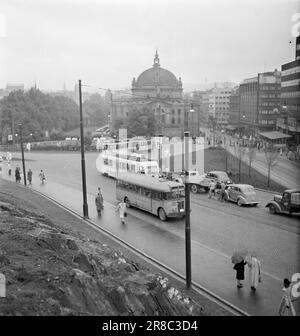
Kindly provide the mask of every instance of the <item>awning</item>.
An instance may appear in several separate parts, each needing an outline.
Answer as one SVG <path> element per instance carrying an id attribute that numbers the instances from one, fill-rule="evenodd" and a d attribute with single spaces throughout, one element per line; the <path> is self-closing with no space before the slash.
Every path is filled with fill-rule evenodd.
<path id="1" fill-rule="evenodd" d="M 282 139 L 291 138 L 291 135 L 285 134 L 277 131 L 273 131 L 271 132 L 260 132 L 259 134 L 264 137 L 269 139 L 272 140 Z"/>

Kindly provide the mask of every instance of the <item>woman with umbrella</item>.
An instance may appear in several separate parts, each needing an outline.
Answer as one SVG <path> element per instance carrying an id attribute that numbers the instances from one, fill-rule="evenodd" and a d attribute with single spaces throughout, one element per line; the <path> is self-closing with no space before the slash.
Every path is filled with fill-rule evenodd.
<path id="1" fill-rule="evenodd" d="M 233 269 L 236 271 L 237 287 L 239 289 L 243 287 L 243 284 L 240 282 L 245 279 L 244 273 L 245 271 L 245 265 L 247 264 L 245 260 L 245 258 L 247 253 L 243 251 L 239 251 L 234 253 L 231 259 L 234 264 L 234 265 Z"/>

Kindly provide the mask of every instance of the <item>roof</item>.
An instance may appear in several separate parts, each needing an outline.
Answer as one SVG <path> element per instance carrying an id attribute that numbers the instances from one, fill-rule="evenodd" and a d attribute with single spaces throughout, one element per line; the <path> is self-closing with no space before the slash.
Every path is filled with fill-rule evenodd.
<path id="1" fill-rule="evenodd" d="M 298 189 L 288 189 L 283 192 L 291 193 L 295 193 L 299 192 L 300 194 L 300 188 Z"/>
<path id="2" fill-rule="evenodd" d="M 121 173 L 123 174 L 119 174 L 118 179 L 119 180 L 125 181 L 136 185 L 150 189 L 165 192 L 170 192 L 172 188 L 183 187 L 185 186 L 181 183 L 173 181 L 160 180 L 156 177 L 154 177 L 147 175 L 143 174 Z"/>
<path id="3" fill-rule="evenodd" d="M 173 73 L 168 70 L 165 69 L 160 67 L 153 67 L 148 69 L 141 73 L 137 79 L 135 86 L 135 87 L 156 86 L 165 86 L 178 87 L 179 83 L 177 79 Z"/>
<path id="4" fill-rule="evenodd" d="M 280 139 L 289 138 L 292 136 L 287 134 L 286 134 L 276 131 L 272 131 L 270 132 L 260 132 L 259 134 L 262 136 L 272 140 Z"/>
<path id="5" fill-rule="evenodd" d="M 248 188 L 248 187 L 255 188 L 251 185 L 247 184 L 231 184 L 229 185 L 230 187 L 235 186 L 233 187 Z"/>

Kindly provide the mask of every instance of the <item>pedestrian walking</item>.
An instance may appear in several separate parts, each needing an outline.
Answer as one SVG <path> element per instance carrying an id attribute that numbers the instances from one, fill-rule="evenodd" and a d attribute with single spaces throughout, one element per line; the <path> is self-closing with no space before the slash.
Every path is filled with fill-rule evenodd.
<path id="1" fill-rule="evenodd" d="M 225 191 L 226 185 L 222 180 L 221 184 L 221 188 L 220 191 L 219 200 L 222 202 L 224 202 L 225 198 Z"/>
<path id="2" fill-rule="evenodd" d="M 8 160 L 8 175 L 11 176 L 11 172 L 12 172 L 11 168 L 11 164 Z"/>
<path id="3" fill-rule="evenodd" d="M 30 168 L 27 173 L 27 181 L 28 179 L 30 186 L 32 183 L 32 174 L 33 174 Z"/>
<path id="4" fill-rule="evenodd" d="M 292 294 L 292 290 L 291 283 L 289 279 L 285 278 L 283 281 L 282 295 L 282 299 L 280 303 L 279 310 L 278 312 L 280 316 L 288 315 L 291 316 L 296 316 L 295 307 L 294 309 L 293 302 L 294 300 Z"/>
<path id="5" fill-rule="evenodd" d="M 42 169 L 39 174 L 39 178 L 40 178 L 42 184 L 44 184 L 44 182 L 46 178 L 44 173 Z"/>
<path id="6" fill-rule="evenodd" d="M 244 260 L 243 260 L 238 263 L 235 264 L 233 268 L 236 272 L 237 288 L 239 288 L 239 289 L 243 287 L 243 284 L 240 282 L 245 279 L 244 273 L 245 271 L 245 265 L 248 263 Z"/>
<path id="7" fill-rule="evenodd" d="M 209 198 L 213 197 L 212 196 L 213 193 L 215 196 L 215 183 L 214 181 L 210 181 L 208 188 L 209 188 L 208 197 Z"/>
<path id="8" fill-rule="evenodd" d="M 18 165 L 15 170 L 15 176 L 16 182 L 20 182 L 21 180 L 20 169 Z"/>
<path id="9" fill-rule="evenodd" d="M 95 198 L 95 202 L 98 214 L 99 215 L 101 215 L 101 211 L 103 210 L 103 197 L 101 191 L 100 187 L 99 189 L 98 187 L 98 192 Z"/>
<path id="10" fill-rule="evenodd" d="M 251 288 L 252 291 L 255 292 L 259 283 L 261 282 L 261 262 L 255 257 L 250 255 L 246 257 L 246 261 L 248 265 L 249 269 L 249 284 Z"/>
<path id="11" fill-rule="evenodd" d="M 219 181 L 217 181 L 215 185 L 215 188 L 214 193 L 218 200 L 219 199 L 220 201 L 220 196 L 222 187 L 221 186 L 221 182 Z"/>
<path id="12" fill-rule="evenodd" d="M 119 212 L 120 219 L 122 224 L 125 224 L 125 218 L 127 215 L 126 208 L 126 204 L 123 199 L 117 206 L 116 209 L 116 211 L 120 211 Z"/>

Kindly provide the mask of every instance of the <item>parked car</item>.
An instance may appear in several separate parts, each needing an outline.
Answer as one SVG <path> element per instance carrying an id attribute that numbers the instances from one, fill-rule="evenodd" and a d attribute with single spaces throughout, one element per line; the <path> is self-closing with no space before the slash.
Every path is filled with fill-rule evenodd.
<path id="1" fill-rule="evenodd" d="M 225 190 L 225 200 L 237 203 L 239 206 L 246 205 L 251 205 L 256 206 L 260 203 L 257 199 L 256 193 L 253 186 L 246 184 L 232 184 L 228 186 L 227 186 Z"/>
<path id="2" fill-rule="evenodd" d="M 284 191 L 282 195 L 274 195 L 274 196 L 273 200 L 269 201 L 266 206 L 267 207 L 269 208 L 269 212 L 272 214 L 278 214 L 283 213 L 285 214 L 300 213 L 300 188 L 296 189 L 288 189 Z"/>

